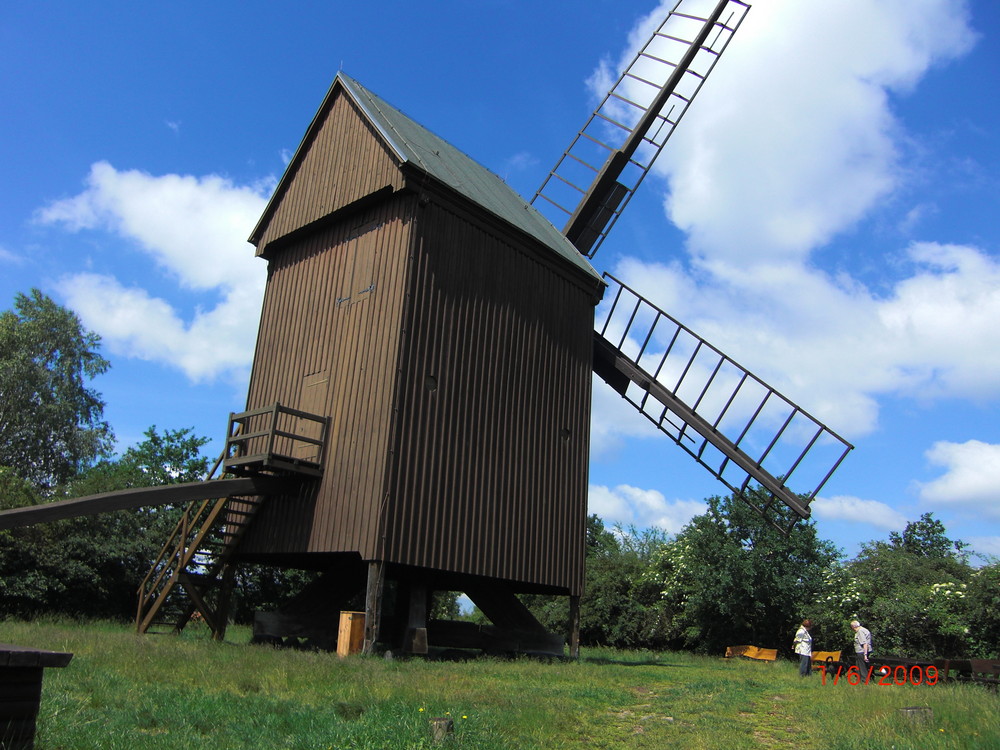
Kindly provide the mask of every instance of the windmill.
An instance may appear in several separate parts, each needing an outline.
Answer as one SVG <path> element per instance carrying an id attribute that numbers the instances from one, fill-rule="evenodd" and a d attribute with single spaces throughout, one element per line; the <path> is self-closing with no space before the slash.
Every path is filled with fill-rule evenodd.
<path id="1" fill-rule="evenodd" d="M 197 611 L 221 638 L 235 568 L 248 561 L 317 571 L 318 578 L 274 612 L 257 614 L 255 638 L 336 643 L 340 613 L 363 608 L 364 642 L 420 653 L 434 647 L 562 653 L 563 637 L 547 632 L 516 597 L 520 593 L 549 593 L 571 598 L 570 645 L 575 650 L 583 576 L 592 373 L 597 373 L 663 433 L 745 500 L 779 526 L 809 516 L 809 503 L 851 447 L 835 433 L 615 277 L 597 272 L 590 262 L 742 21 L 749 5 L 739 0 L 681 0 L 622 75 L 528 204 L 497 177 L 342 72 L 336 76 L 250 239 L 269 269 L 246 411 L 231 415 L 219 480 L 108 494 L 0 514 L 0 527 L 120 508 L 191 501 L 187 511 L 141 587 L 136 627 L 146 633 L 160 621 L 179 631 Z M 437 621 L 428 616 L 433 591 L 464 591 L 493 625 Z"/>

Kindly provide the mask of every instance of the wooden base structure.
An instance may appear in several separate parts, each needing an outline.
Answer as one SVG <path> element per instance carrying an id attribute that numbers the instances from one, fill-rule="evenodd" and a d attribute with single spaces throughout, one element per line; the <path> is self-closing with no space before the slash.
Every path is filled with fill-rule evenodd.
<path id="1" fill-rule="evenodd" d="M 433 572 L 390 566 L 378 561 L 366 562 L 356 561 L 327 572 L 275 612 L 256 613 L 253 642 L 338 651 L 338 636 L 344 612 L 352 612 L 364 601 L 364 636 L 360 651 L 367 654 L 383 651 L 408 654 L 426 655 L 446 650 L 465 650 L 496 654 L 507 653 L 564 656 L 566 638 L 546 630 L 520 601 L 507 583 L 494 581 L 478 581 L 466 576 L 447 579 L 447 587 L 433 579 Z M 430 619 L 432 597 L 435 590 L 462 590 L 479 608 L 492 624 Z M 575 630 L 578 643 L 578 623 Z"/>

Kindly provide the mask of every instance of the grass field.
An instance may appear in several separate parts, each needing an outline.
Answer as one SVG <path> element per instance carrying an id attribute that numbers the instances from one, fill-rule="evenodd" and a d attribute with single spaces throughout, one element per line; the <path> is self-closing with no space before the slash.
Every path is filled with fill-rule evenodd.
<path id="1" fill-rule="evenodd" d="M 235 628 L 226 643 L 213 643 L 197 628 L 180 636 L 135 636 L 127 627 L 113 624 L 7 623 L 0 625 L 1 642 L 75 653 L 69 668 L 46 670 L 36 746 L 40 750 L 107 748 L 397 748 L 454 747 L 499 750 L 534 748 L 924 748 L 1000 748 L 1000 696 L 978 686 L 861 686 L 822 684 L 818 675 L 802 680 L 791 662 L 760 663 L 683 654 L 585 649 L 579 662 L 483 659 L 454 662 L 353 657 L 342 660 L 331 654 L 288 651 L 246 645 L 248 633 Z M 429 719 L 449 716 L 455 733 L 442 744 L 433 742 Z M 927 723 L 915 723 L 897 709 L 913 706 L 929 707 L 933 715 Z"/>

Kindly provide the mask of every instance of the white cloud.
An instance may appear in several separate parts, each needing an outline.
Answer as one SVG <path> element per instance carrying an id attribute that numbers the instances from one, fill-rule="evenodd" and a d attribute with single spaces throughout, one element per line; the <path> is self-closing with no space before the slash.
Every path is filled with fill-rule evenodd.
<path id="1" fill-rule="evenodd" d="M 236 382 L 245 382 L 254 347 L 262 289 L 250 286 L 225 290 L 222 300 L 211 310 L 196 312 L 191 322 L 185 322 L 167 300 L 153 297 L 142 288 L 125 287 L 112 277 L 94 274 L 78 274 L 61 279 L 57 286 L 68 306 L 77 312 L 87 327 L 99 332 L 113 353 L 177 367 L 195 382 L 209 380 L 225 372 Z"/>
<path id="2" fill-rule="evenodd" d="M 896 286 L 892 297 L 879 305 L 877 326 L 890 344 L 891 363 L 900 369 L 901 381 L 907 381 L 914 395 L 932 396 L 996 397 L 1000 392 L 1000 330 L 995 323 L 1000 317 L 1000 263 L 975 248 L 921 242 L 911 247 L 910 257 L 917 267 L 916 273 Z"/>
<path id="3" fill-rule="evenodd" d="M 673 221 L 688 232 L 694 255 L 743 266 L 764 259 L 786 260 L 801 257 L 862 217 L 900 182 L 899 126 L 889 107 L 889 93 L 909 91 L 931 67 L 966 53 L 974 42 L 965 0 L 845 0 L 820 6 L 795 0 L 773 0 L 753 6 L 682 128 L 678 129 L 656 168 L 671 180 L 667 208 Z"/>
<path id="4" fill-rule="evenodd" d="M 818 497 L 810 504 L 814 515 L 823 520 L 854 522 L 867 527 L 874 527 L 889 530 L 902 530 L 907 522 L 905 516 L 884 503 L 872 500 L 866 500 L 851 496 L 835 496 L 831 497 Z"/>
<path id="5" fill-rule="evenodd" d="M 988 555 L 996 557 L 1000 557 L 1000 536 L 994 536 L 990 537 L 971 537 L 966 540 L 969 544 L 972 551 L 981 555 Z"/>
<path id="6" fill-rule="evenodd" d="M 849 229 L 906 181 L 902 142 L 908 137 L 890 109 L 891 95 L 909 92 L 929 69 L 965 54 L 975 41 L 966 0 L 849 0 L 817 7 L 794 0 L 773 0 L 753 6 L 725 55 L 654 169 L 668 180 L 667 214 L 688 235 L 687 260 L 654 264 L 619 258 L 614 273 L 837 431 L 855 439 L 878 428 L 878 398 L 888 394 L 924 399 L 942 396 L 989 398 L 1000 396 L 1000 328 L 990 324 L 1000 314 L 1000 264 L 979 248 L 916 242 L 899 258 L 899 248 L 887 248 L 881 260 L 910 275 L 888 290 L 871 290 L 847 274 L 831 275 L 810 265 L 810 255 L 835 235 Z M 648 32 L 648 26 L 674 3 L 665 2 L 639 25 L 622 60 L 627 63 Z M 595 73 L 592 86 L 606 84 L 604 67 Z M 926 207 L 909 209 L 911 224 Z"/>
<path id="7" fill-rule="evenodd" d="M 525 151 L 517 153 L 505 160 L 505 168 L 510 172 L 521 172 L 534 168 L 538 163 L 538 159 L 531 152 Z"/>
<path id="8" fill-rule="evenodd" d="M 595 375 L 592 393 L 590 448 L 591 458 L 611 456 L 623 447 L 625 439 L 637 437 L 652 437 L 658 434 L 656 428 L 617 393 Z"/>
<path id="9" fill-rule="evenodd" d="M 917 399 L 956 397 L 982 400 L 1000 397 L 1000 303 L 1000 262 L 977 248 L 917 242 L 905 254 L 910 274 L 881 296 L 846 277 L 833 278 L 801 265 L 761 266 L 707 279 L 688 273 L 679 265 L 646 264 L 631 258 L 621 261 L 613 272 L 752 371 L 837 430 L 855 439 L 877 428 L 879 397 L 891 395 Z"/>
<path id="10" fill-rule="evenodd" d="M 263 271 L 246 239 L 266 205 L 268 185 L 238 186 L 225 178 L 213 175 L 202 177 L 170 174 L 157 177 L 137 170 L 119 171 L 105 161 L 93 165 L 86 181 L 87 188 L 77 196 L 55 202 L 39 211 L 37 217 L 42 223 L 61 224 L 70 231 L 89 229 L 109 231 L 131 240 L 187 288 L 202 290 L 230 286 L 234 276 Z"/>
<path id="11" fill-rule="evenodd" d="M 913 233 L 923 220 L 929 216 L 937 215 L 939 211 L 937 206 L 933 204 L 921 203 L 911 208 L 899 222 L 897 228 L 900 233 L 904 235 L 909 235 Z"/>
<path id="12" fill-rule="evenodd" d="M 8 250 L 2 246 L 0 246 L 0 261 L 13 264 L 21 265 L 24 261 L 22 257 Z"/>
<path id="13" fill-rule="evenodd" d="M 668 501 L 660 491 L 649 489 L 643 489 L 627 485 L 619 485 L 613 488 L 599 485 L 590 485 L 589 492 L 588 512 L 597 514 L 607 524 L 612 525 L 635 526 L 639 528 L 658 527 L 672 534 L 676 534 L 695 516 L 706 512 L 708 506 L 702 501 L 680 500 Z"/>
<path id="14" fill-rule="evenodd" d="M 984 517 L 1000 518 L 1000 445 L 986 443 L 976 440 L 970 440 L 963 443 L 941 441 L 936 443 L 924 454 L 932 464 L 945 467 L 946 471 L 941 477 L 920 485 L 920 497 L 925 503 L 937 505 L 962 506 Z"/>
<path id="15" fill-rule="evenodd" d="M 182 288 L 199 294 L 209 309 L 198 309 L 188 321 L 171 303 L 135 286 L 127 288 L 113 277 L 90 274 L 66 275 L 58 286 L 70 306 L 79 313 L 85 325 L 101 334 L 111 351 L 179 367 L 193 380 L 209 379 L 225 373 L 241 379 L 250 363 L 266 272 L 265 264 L 256 258 L 246 239 L 264 208 L 270 184 L 239 186 L 220 176 L 151 175 L 136 170 L 119 171 L 105 161 L 93 165 L 83 192 L 76 196 L 55 202 L 37 212 L 38 222 L 59 225 L 72 232 L 92 230 L 115 234 L 155 261 L 162 270 Z"/>

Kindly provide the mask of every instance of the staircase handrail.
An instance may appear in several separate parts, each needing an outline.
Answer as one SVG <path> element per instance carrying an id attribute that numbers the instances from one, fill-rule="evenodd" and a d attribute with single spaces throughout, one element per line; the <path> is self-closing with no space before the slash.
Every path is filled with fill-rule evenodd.
<path id="1" fill-rule="evenodd" d="M 138 588 L 138 603 L 136 625 L 140 628 L 154 591 L 158 590 L 163 579 L 174 570 L 184 570 L 192 555 L 186 561 L 182 552 L 188 532 L 192 525 L 191 510 L 197 501 L 192 501 L 186 508 Z M 211 480 L 222 465 L 226 456 L 226 447 L 222 452 L 204 477 L 205 481 Z M 195 520 L 202 515 L 210 500 L 201 500 L 201 506 L 195 515 Z M 176 569 L 173 565 L 174 560 L 183 561 Z M 240 424 L 236 434 L 243 428 Z M 169 562 L 167 558 L 169 550 Z"/>

